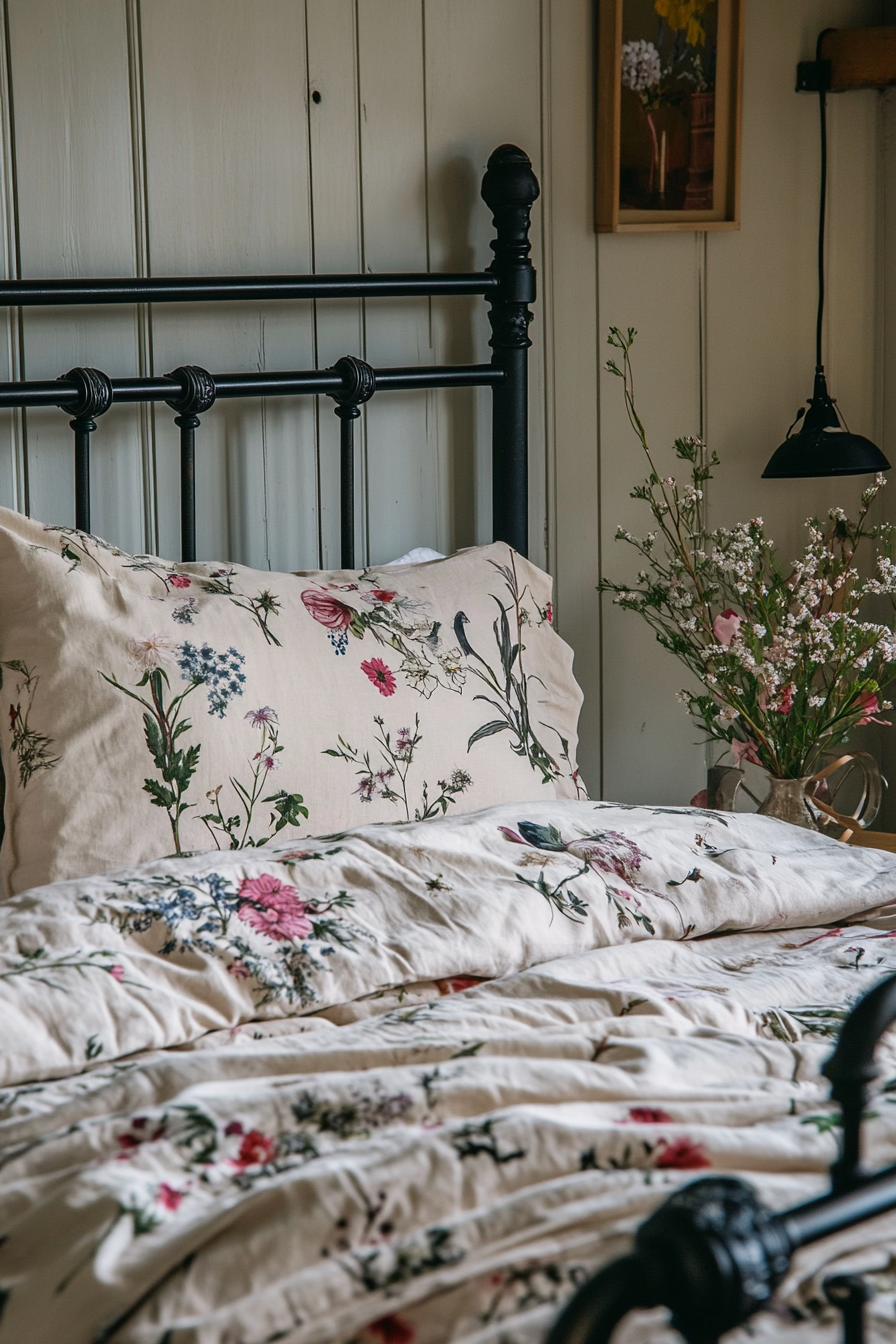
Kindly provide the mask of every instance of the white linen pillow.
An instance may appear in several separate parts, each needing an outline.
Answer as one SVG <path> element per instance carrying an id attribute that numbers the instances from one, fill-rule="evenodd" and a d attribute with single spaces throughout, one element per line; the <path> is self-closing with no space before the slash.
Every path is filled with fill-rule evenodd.
<path id="1" fill-rule="evenodd" d="M 178 564 L 150 556 L 132 556 L 93 537 L 0 509 L 0 671 L 7 710 L 0 742 L 6 789 L 0 875 L 5 893 L 189 850 L 253 846 L 275 835 L 319 834 L 373 821 L 425 819 L 503 802 L 583 795 L 575 764 L 576 726 L 582 695 L 572 676 L 572 653 L 551 628 L 551 579 L 501 543 L 398 571 L 369 570 L 282 574 L 211 563 Z"/>
<path id="2" fill-rule="evenodd" d="M 413 565 L 447 558 L 444 554 L 428 547 L 415 547 L 400 557 L 385 563 L 385 567 L 395 567 L 403 565 Z"/>

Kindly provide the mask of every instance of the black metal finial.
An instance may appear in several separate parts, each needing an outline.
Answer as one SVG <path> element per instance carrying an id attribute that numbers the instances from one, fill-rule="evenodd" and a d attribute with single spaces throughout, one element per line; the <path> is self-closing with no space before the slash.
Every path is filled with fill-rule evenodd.
<path id="1" fill-rule="evenodd" d="M 374 369 L 364 361 L 352 356 L 343 356 L 332 368 L 342 378 L 342 388 L 329 394 L 336 401 L 335 412 L 340 420 L 340 538 L 341 566 L 345 569 L 353 569 L 355 564 L 354 528 L 354 448 L 353 421 L 360 416 L 360 405 L 369 400 L 376 390 L 376 378 Z"/>
<path id="2" fill-rule="evenodd" d="M 488 269 L 500 279 L 501 287 L 492 306 L 492 346 L 529 346 L 527 327 L 532 318 L 526 307 L 536 296 L 535 272 L 529 259 L 530 248 L 529 235 L 531 208 L 541 191 L 527 154 L 516 146 L 503 144 L 490 155 L 481 190 L 482 198 L 492 211 L 496 235 L 490 245 L 495 257 Z"/>
<path id="3" fill-rule="evenodd" d="M 527 155 L 515 145 L 502 145 L 491 154 L 480 193 L 492 212 L 496 235 L 490 244 L 495 257 L 487 270 L 499 280 L 498 290 L 489 296 L 492 364 L 503 372 L 502 382 L 495 387 L 493 397 L 493 536 L 526 555 L 528 543 L 528 396 L 527 373 L 528 328 L 533 316 L 529 308 L 536 296 L 536 274 L 530 258 L 529 228 L 531 207 L 539 196 L 539 185 Z"/>
<path id="4" fill-rule="evenodd" d="M 167 399 L 166 404 L 179 413 L 174 420 L 180 431 L 181 560 L 185 562 L 196 561 L 195 458 L 195 431 L 200 425 L 199 416 L 212 408 L 216 398 L 216 385 L 211 373 L 199 366 L 185 364 L 165 376 L 180 383 L 181 391 L 178 396 Z"/>
<path id="5" fill-rule="evenodd" d="M 75 526 L 79 531 L 90 532 L 90 435 L 96 428 L 96 419 L 110 409 L 113 398 L 112 384 L 107 376 L 99 370 L 88 367 L 74 367 L 57 381 L 76 384 L 77 393 L 75 400 L 61 404 L 61 409 L 73 417 L 70 422 L 75 436 Z"/>

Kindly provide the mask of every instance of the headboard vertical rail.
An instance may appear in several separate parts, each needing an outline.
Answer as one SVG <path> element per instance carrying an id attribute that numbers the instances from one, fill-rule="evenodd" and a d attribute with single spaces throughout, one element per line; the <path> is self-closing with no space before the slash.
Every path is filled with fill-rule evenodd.
<path id="1" fill-rule="evenodd" d="M 198 366 L 180 366 L 167 376 L 181 383 L 182 392 L 179 396 L 168 399 L 166 404 L 178 412 L 174 420 L 180 431 L 180 476 L 181 562 L 192 562 L 196 559 L 195 431 L 200 425 L 199 416 L 209 410 L 216 400 L 215 380 L 209 372 Z"/>
<path id="2" fill-rule="evenodd" d="M 60 403 L 62 411 L 73 417 L 70 424 L 74 434 L 75 474 L 75 527 L 87 533 L 90 529 L 90 436 L 96 429 L 96 419 L 107 411 L 112 404 L 113 392 L 109 378 L 97 369 L 75 367 L 58 380 L 76 384 L 77 391 L 76 401 Z"/>
<path id="3" fill-rule="evenodd" d="M 360 405 L 370 399 L 376 389 L 376 377 L 374 369 L 367 363 L 353 356 L 343 356 L 332 368 L 341 376 L 343 384 L 340 390 L 331 394 L 336 402 L 335 413 L 340 421 L 340 562 L 342 569 L 353 569 L 355 565 L 354 456 L 354 421 L 360 417 Z"/>
<path id="4" fill-rule="evenodd" d="M 492 362 L 505 375 L 493 388 L 492 480 L 493 484 L 493 539 L 509 543 L 523 556 L 528 554 L 528 350 L 531 345 L 527 329 L 534 316 L 528 307 L 536 299 L 536 273 L 530 258 L 530 210 L 539 194 L 539 185 L 527 155 L 515 145 L 502 145 L 491 154 L 480 193 L 492 212 L 496 235 L 490 245 L 495 256 L 487 271 L 499 280 L 498 290 L 489 294 Z"/>

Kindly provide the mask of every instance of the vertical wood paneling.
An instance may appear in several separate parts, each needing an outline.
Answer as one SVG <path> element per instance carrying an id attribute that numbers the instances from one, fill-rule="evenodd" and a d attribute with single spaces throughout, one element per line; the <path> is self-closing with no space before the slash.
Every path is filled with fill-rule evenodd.
<path id="1" fill-rule="evenodd" d="M 546 375 L 545 380 L 550 509 L 549 567 L 555 578 L 557 628 L 575 650 L 575 673 L 586 694 L 580 725 L 579 767 L 590 792 L 597 797 L 600 791 L 600 610 L 596 584 L 600 569 L 597 371 L 599 357 L 597 319 L 597 251 L 592 212 L 592 143 L 590 135 L 570 136 L 569 127 L 587 125 L 591 110 L 590 0 L 566 0 L 560 7 L 545 0 L 542 13 L 545 68 L 543 182 L 544 258 L 540 278 L 539 316 L 545 332 Z"/>
<path id="2" fill-rule="evenodd" d="M 829 256 L 826 304 L 826 361 L 831 388 L 851 429 L 877 440 L 881 431 L 877 386 L 880 377 L 876 357 L 881 333 L 876 320 L 878 199 L 877 184 L 877 117 L 879 93 L 869 90 L 856 90 L 847 97 L 832 97 L 828 100 L 829 154 Z"/>
<path id="3" fill-rule="evenodd" d="M 358 271 L 364 268 L 360 191 L 358 116 L 358 38 L 354 0 L 307 0 L 308 88 L 321 96 L 309 106 L 314 271 Z M 339 566 L 339 424 L 330 399 L 319 399 L 317 414 L 321 523 L 321 562 L 324 567 Z M 315 303 L 316 360 L 321 367 L 329 366 L 345 355 L 365 356 L 362 304 L 348 300 L 331 300 Z M 356 560 L 363 561 L 367 552 L 366 517 L 363 501 L 366 487 L 366 421 L 362 418 L 355 427 L 355 470 Z"/>
<path id="4" fill-rule="evenodd" d="M 18 206 L 22 273 L 27 276 L 134 275 L 133 204 L 131 186 L 130 122 L 125 11 L 119 0 L 85 0 L 74 7 L 65 0 L 9 0 L 9 29 L 15 105 Z M 92 364 L 113 376 L 133 371 L 135 364 L 135 320 L 130 308 L 71 310 L 32 309 L 24 315 L 24 373 L 31 377 L 56 377 L 77 364 Z M 94 437 L 93 527 L 123 545 L 139 549 L 142 541 L 141 466 L 135 409 L 115 408 L 104 417 Z M 72 435 L 61 411 L 28 414 L 29 505 L 32 512 L 50 523 L 73 520 Z"/>
<path id="5" fill-rule="evenodd" d="M 5 278 L 14 278 L 18 272 L 18 243 L 12 103 L 9 54 L 7 42 L 7 6 L 5 0 L 0 6 L 0 273 Z M 27 484 L 22 412 L 8 411 L 0 414 L 0 505 L 23 510 L 27 510 Z M 10 380 L 20 377 L 21 319 L 18 312 L 6 308 L 0 317 L 0 380 Z"/>
<path id="6" fill-rule="evenodd" d="M 422 0 L 358 0 L 360 169 L 365 266 L 371 272 L 427 269 L 426 143 Z M 447 550 L 449 530 L 437 436 L 431 423 L 432 395 L 418 393 L 374 398 L 367 411 L 368 496 L 367 505 L 370 557 L 373 564 L 399 555 L 415 546 L 428 545 Z M 375 366 L 431 364 L 429 301 L 415 299 L 366 303 L 364 316 L 367 357 Z"/>
<path id="7" fill-rule="evenodd" d="M 305 93 L 304 7 L 289 0 L 192 0 L 144 0 L 142 12 L 150 264 L 153 274 L 305 272 L 311 269 Z M 198 554 L 205 557 L 225 556 L 261 567 L 289 568 L 316 563 L 317 508 L 312 405 L 306 400 L 285 407 L 280 401 L 224 403 L 210 411 L 197 435 Z M 188 361 L 215 371 L 310 367 L 314 356 L 310 304 L 214 305 L 197 309 L 159 306 L 153 320 L 154 363 L 160 373 Z M 176 436 L 172 413 L 162 410 L 157 414 L 159 498 L 165 522 L 160 535 L 163 552 L 178 554 Z"/>
<path id="8" fill-rule="evenodd" d="M 877 283 L 877 363 L 880 436 L 877 440 L 891 464 L 896 463 L 896 89 L 890 88 L 882 95 L 878 104 L 878 157 L 877 168 L 878 197 Z M 883 774 L 890 782 L 879 819 L 880 829 L 896 830 L 896 734 L 886 731 L 880 735 L 880 757 Z M 896 499 L 886 497 L 894 487 L 892 471 L 889 475 L 891 483 L 883 495 L 884 516 L 892 520 L 896 511 Z M 892 689 L 888 698 L 893 699 Z"/>
<path id="9" fill-rule="evenodd" d="M 599 241 L 599 337 L 602 356 L 611 353 L 604 344 L 609 326 L 635 327 L 639 333 L 633 353 L 639 409 L 659 466 L 674 474 L 677 467 L 669 447 L 676 436 L 699 430 L 699 323 L 694 240 L 690 234 L 601 235 Z M 606 797 L 628 802 L 686 803 L 704 781 L 704 751 L 695 744 L 699 735 L 673 696 L 687 679 L 677 660 L 660 650 L 645 622 L 603 598 L 603 790 Z M 619 381 L 607 373 L 600 373 L 602 571 L 607 576 L 624 583 L 642 567 L 633 548 L 613 539 L 618 525 L 640 536 L 651 530 L 652 520 L 644 503 L 630 499 L 632 487 L 647 475 L 648 466 L 626 417 Z"/>
<path id="10" fill-rule="evenodd" d="M 531 155 L 536 173 L 540 172 L 541 101 L 540 6 L 532 0 L 424 0 L 430 262 L 435 270 L 482 269 L 490 260 L 491 221 L 478 193 L 489 152 L 504 141 L 518 144 Z M 450 511 L 455 526 L 450 544 L 460 547 L 491 538 L 490 421 L 489 393 L 453 393 L 439 401 L 440 430 L 450 448 Z M 533 323 L 530 362 L 530 506 L 530 554 L 536 562 L 544 563 L 544 393 L 541 321 Z M 464 362 L 482 357 L 489 335 L 485 306 L 479 298 L 466 302 L 453 299 L 433 303 L 433 338 L 437 362 Z M 533 209 L 533 261 L 541 269 L 541 204 Z"/>

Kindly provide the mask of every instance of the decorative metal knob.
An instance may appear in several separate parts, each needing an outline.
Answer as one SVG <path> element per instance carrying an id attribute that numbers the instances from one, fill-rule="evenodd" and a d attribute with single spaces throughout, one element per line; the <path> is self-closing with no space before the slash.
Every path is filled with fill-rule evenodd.
<path id="1" fill-rule="evenodd" d="M 178 381 L 182 388 L 180 395 L 166 400 L 166 404 L 179 413 L 175 423 L 181 424 L 184 419 L 196 422 L 190 427 L 198 426 L 198 416 L 209 410 L 214 404 L 216 397 L 216 387 L 214 379 L 210 373 L 200 366 L 187 365 L 179 367 L 164 376 Z"/>
<path id="2" fill-rule="evenodd" d="M 72 428 L 92 431 L 95 427 L 95 419 L 105 413 L 111 406 L 113 399 L 113 391 L 110 379 L 102 371 L 89 367 L 74 367 L 57 381 L 75 383 L 77 387 L 77 395 L 76 400 L 61 405 L 61 409 L 73 417 Z"/>
<path id="3" fill-rule="evenodd" d="M 337 361 L 333 368 L 342 378 L 343 385 L 340 390 L 329 394 L 337 403 L 336 413 L 355 418 L 359 414 L 358 406 L 371 398 L 376 390 L 375 372 L 371 365 L 353 356 L 344 356 Z"/>

